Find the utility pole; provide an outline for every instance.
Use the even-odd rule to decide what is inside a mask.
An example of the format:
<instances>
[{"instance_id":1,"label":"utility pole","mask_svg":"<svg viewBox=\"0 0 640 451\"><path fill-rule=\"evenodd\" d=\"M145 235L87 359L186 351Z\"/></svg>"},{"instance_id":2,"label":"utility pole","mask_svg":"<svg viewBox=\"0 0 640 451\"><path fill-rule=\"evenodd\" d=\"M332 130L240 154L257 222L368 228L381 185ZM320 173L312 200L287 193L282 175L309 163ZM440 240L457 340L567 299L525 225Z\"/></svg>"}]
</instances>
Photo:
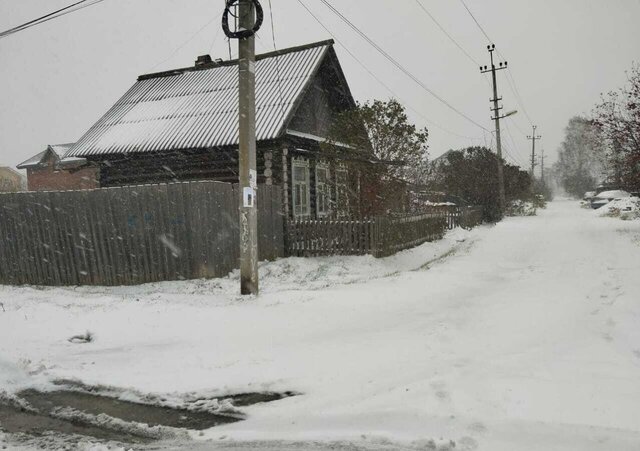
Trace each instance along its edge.
<instances>
[{"instance_id":1,"label":"utility pole","mask_svg":"<svg viewBox=\"0 0 640 451\"><path fill-rule=\"evenodd\" d=\"M253 294L257 295L259 291L258 274L257 201L256 191L257 185L256 158L255 117L255 38L252 33L249 37L239 38L239 180L242 195L240 201L240 269L241 295ZM252 30L255 25L255 17L254 2L250 0L238 0L238 30Z\"/></svg>"},{"instance_id":2,"label":"utility pole","mask_svg":"<svg viewBox=\"0 0 640 451\"><path fill-rule=\"evenodd\" d=\"M493 108L490 110L494 112L494 117L490 118L494 120L495 126L497 154L498 166L498 175L499 205L500 215L504 214L506 201L505 196L504 180L500 128L500 119L507 116L500 116L499 111L503 107L499 107L498 102L503 99L498 97L497 90L496 71L508 68L507 67L507 62L500 62L497 69L493 60L493 54L496 45L492 44L487 46L490 56L491 65L489 69L487 66L481 66L480 69L481 73L491 72L493 85L493 98L489 100L493 103Z\"/></svg>"},{"instance_id":3,"label":"utility pole","mask_svg":"<svg viewBox=\"0 0 640 451\"><path fill-rule=\"evenodd\" d=\"M535 141L540 139L543 137L535 135L537 134L536 133L537 126L535 125L532 126L533 131L531 136L527 136L527 140L528 139L532 141L531 166L531 168L530 173L533 181L534 177L535 157Z\"/></svg>"}]
</instances>

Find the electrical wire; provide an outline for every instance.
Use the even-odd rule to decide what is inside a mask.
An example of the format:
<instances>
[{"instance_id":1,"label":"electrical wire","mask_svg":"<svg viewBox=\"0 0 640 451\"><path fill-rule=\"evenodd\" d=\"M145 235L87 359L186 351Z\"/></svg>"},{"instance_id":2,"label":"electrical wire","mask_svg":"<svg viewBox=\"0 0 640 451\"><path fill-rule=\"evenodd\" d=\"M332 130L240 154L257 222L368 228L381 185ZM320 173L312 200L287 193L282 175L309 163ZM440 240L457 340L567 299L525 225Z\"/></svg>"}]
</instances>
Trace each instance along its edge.
<instances>
[{"instance_id":1,"label":"electrical wire","mask_svg":"<svg viewBox=\"0 0 640 451\"><path fill-rule=\"evenodd\" d=\"M507 67L506 78L510 89L516 98L516 101L522 110L530 124L534 124L530 117L526 108L523 100L518 90L510 67ZM488 43L492 43L492 40L489 36L463 0L460 0L463 5L469 14L480 30L487 39ZM503 59L507 59L498 51L497 50L498 55ZM524 134L519 128L514 122L519 131Z\"/></svg>"},{"instance_id":2,"label":"electrical wire","mask_svg":"<svg viewBox=\"0 0 640 451\"><path fill-rule=\"evenodd\" d=\"M512 120L512 124L515 126L519 133L526 137L527 135L527 133L526 133L519 127L517 122L511 117L508 118Z\"/></svg>"},{"instance_id":3,"label":"electrical wire","mask_svg":"<svg viewBox=\"0 0 640 451\"><path fill-rule=\"evenodd\" d=\"M218 19L218 17L214 17L209 20L186 40L183 42L170 53L168 57L156 64L146 72L151 72L159 66L165 63L171 59L175 54L183 48L196 37L208 26L214 21Z\"/></svg>"},{"instance_id":4,"label":"electrical wire","mask_svg":"<svg viewBox=\"0 0 640 451\"><path fill-rule=\"evenodd\" d=\"M451 41L459 50L463 52L463 53L469 60L473 62L476 67L481 66L476 59L471 56L443 27L435 18L424 6L419 0L415 0L419 6L439 28ZM485 77L482 77L486 84L490 86L489 80Z\"/></svg>"},{"instance_id":5,"label":"electrical wire","mask_svg":"<svg viewBox=\"0 0 640 451\"><path fill-rule=\"evenodd\" d=\"M530 123L533 124L533 122L527 111L523 100L519 93L512 73L509 67L507 69L507 79L509 87L512 92L516 98L518 104L524 113ZM476 18L466 4L464 0L460 0L460 1L479 29L486 38L490 45L493 41L489 36ZM507 59L498 51L497 52L501 59Z\"/></svg>"},{"instance_id":6,"label":"electrical wire","mask_svg":"<svg viewBox=\"0 0 640 451\"><path fill-rule=\"evenodd\" d=\"M515 96L517 101L519 105L522 109L530 124L533 125L533 122L527 111L525 107L524 102L521 97L516 85L515 80L509 67L506 72L507 76L507 80L511 90Z\"/></svg>"},{"instance_id":7,"label":"electrical wire","mask_svg":"<svg viewBox=\"0 0 640 451\"><path fill-rule=\"evenodd\" d=\"M460 0L460 1L469 14L476 24L480 30L484 35L487 39L490 44L493 42L492 40L485 31L473 14L466 4L464 0Z\"/></svg>"},{"instance_id":8,"label":"electrical wire","mask_svg":"<svg viewBox=\"0 0 640 451\"><path fill-rule=\"evenodd\" d=\"M99 3L105 0L82 0L37 18L29 21L0 33L0 39L7 37L13 34L54 19L79 10Z\"/></svg>"},{"instance_id":9,"label":"electrical wire","mask_svg":"<svg viewBox=\"0 0 640 451\"><path fill-rule=\"evenodd\" d=\"M275 59L275 64L277 80L277 85L279 98L281 118L284 121L285 112L283 98L281 82L281 77L279 61L280 56L276 54ZM277 49L275 34L273 15L273 9L271 0L269 0L269 11L270 19L271 33L273 45L273 50L276 51Z\"/></svg>"},{"instance_id":10,"label":"electrical wire","mask_svg":"<svg viewBox=\"0 0 640 451\"><path fill-rule=\"evenodd\" d=\"M403 66L362 31L334 7L331 4L328 0L321 0L328 8L363 39L368 43L398 69L436 99L453 111L471 123L484 130L490 131L483 126L452 105L428 87L414 75Z\"/></svg>"},{"instance_id":11,"label":"electrical wire","mask_svg":"<svg viewBox=\"0 0 640 451\"><path fill-rule=\"evenodd\" d=\"M513 151L515 154L517 159L520 163L521 168L527 166L522 162L526 161L527 157L525 155L524 160L522 160L523 156L516 150L520 148L518 147L512 134L507 121L504 122L505 128L513 146Z\"/></svg>"},{"instance_id":12,"label":"electrical wire","mask_svg":"<svg viewBox=\"0 0 640 451\"><path fill-rule=\"evenodd\" d=\"M344 43L339 40L331 30L326 27L322 21L301 0L297 0L300 4L315 20L324 30L332 36L336 43L340 45L354 61L360 65L371 77L394 97L398 99L408 106L408 108L428 123L447 133L464 139L472 140L477 140L480 138L475 138L459 134L443 127L414 108L410 104L406 102L399 96L361 61Z\"/></svg>"},{"instance_id":13,"label":"electrical wire","mask_svg":"<svg viewBox=\"0 0 640 451\"><path fill-rule=\"evenodd\" d=\"M456 45L467 57L470 60L474 63L476 67L480 66L477 60L476 60L456 41L444 28L435 18L425 7L419 0L414 0L422 10L438 27L449 39L452 43Z\"/></svg>"}]
</instances>

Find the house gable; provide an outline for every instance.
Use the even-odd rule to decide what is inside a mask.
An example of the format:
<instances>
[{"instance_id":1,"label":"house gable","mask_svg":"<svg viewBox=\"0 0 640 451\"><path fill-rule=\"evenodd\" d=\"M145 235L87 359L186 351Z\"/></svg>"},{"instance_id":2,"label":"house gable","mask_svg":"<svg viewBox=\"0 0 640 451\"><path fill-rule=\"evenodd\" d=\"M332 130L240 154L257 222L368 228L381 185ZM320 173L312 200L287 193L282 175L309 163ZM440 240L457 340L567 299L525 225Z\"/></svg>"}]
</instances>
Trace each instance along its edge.
<instances>
[{"instance_id":1,"label":"house gable","mask_svg":"<svg viewBox=\"0 0 640 451\"><path fill-rule=\"evenodd\" d=\"M334 50L332 48L327 54L321 64L295 108L291 119L286 125L288 130L295 132L307 134L323 139L328 139L332 120L336 115L356 106Z\"/></svg>"}]
</instances>

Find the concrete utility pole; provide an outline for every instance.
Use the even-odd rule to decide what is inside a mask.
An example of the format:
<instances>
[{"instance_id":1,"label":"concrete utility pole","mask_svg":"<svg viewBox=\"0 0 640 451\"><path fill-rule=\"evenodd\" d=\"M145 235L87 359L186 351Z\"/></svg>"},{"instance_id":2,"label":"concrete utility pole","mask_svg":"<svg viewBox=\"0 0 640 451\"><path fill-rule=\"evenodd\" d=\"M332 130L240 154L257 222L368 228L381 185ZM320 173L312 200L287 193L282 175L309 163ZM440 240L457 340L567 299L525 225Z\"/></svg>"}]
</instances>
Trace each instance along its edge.
<instances>
[{"instance_id":1,"label":"concrete utility pole","mask_svg":"<svg viewBox=\"0 0 640 451\"><path fill-rule=\"evenodd\" d=\"M493 54L496 45L492 44L487 46L490 55L491 65L489 69L487 66L481 66L480 69L481 73L491 72L493 85L493 99L489 99L493 104L493 108L490 110L494 112L494 117L490 118L495 121L496 144L497 148L498 170L499 209L501 215L504 213L506 201L505 195L502 153L500 129L500 119L507 116L500 116L499 111L503 107L499 107L498 102L503 99L498 97L497 90L496 71L508 68L507 67L507 62L500 62L497 69L493 60Z\"/></svg>"},{"instance_id":2,"label":"concrete utility pole","mask_svg":"<svg viewBox=\"0 0 640 451\"><path fill-rule=\"evenodd\" d=\"M241 295L252 294L257 295L259 291L258 270L257 201L256 189L257 185L256 158L255 117L255 38L253 34L248 37L239 39L239 181L242 194L240 201L240 265ZM255 23L255 12L252 0L239 0L238 6L239 30L249 30L253 28Z\"/></svg>"},{"instance_id":3,"label":"concrete utility pole","mask_svg":"<svg viewBox=\"0 0 640 451\"><path fill-rule=\"evenodd\" d=\"M533 128L533 132L531 136L527 136L527 140L528 139L532 141L531 166L531 168L530 172L532 179L534 178L535 158L535 141L541 139L542 137L536 135L536 131L537 127L538 126L534 125L531 127Z\"/></svg>"}]
</instances>

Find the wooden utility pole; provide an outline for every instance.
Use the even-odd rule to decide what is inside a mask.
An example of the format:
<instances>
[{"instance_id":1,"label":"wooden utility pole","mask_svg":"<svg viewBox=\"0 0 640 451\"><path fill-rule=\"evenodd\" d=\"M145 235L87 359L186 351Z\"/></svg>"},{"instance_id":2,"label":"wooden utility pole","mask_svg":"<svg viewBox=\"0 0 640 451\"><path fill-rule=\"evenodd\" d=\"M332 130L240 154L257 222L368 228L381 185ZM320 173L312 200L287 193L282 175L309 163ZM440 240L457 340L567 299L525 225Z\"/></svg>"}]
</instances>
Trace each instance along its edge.
<instances>
[{"instance_id":1,"label":"wooden utility pole","mask_svg":"<svg viewBox=\"0 0 640 451\"><path fill-rule=\"evenodd\" d=\"M239 180L241 192L240 207L240 269L241 295L252 294L257 295L259 291L258 270L257 205L256 139L255 134L255 38L253 34L248 37L239 39ZM239 30L249 30L254 27L255 19L255 12L252 0L239 0L238 6Z\"/></svg>"},{"instance_id":2,"label":"wooden utility pole","mask_svg":"<svg viewBox=\"0 0 640 451\"><path fill-rule=\"evenodd\" d=\"M527 140L528 139L532 141L531 166L531 168L530 172L532 179L534 178L535 158L535 141L540 139L543 137L535 135L537 134L536 133L537 126L535 125L532 126L533 131L531 136L527 136Z\"/></svg>"},{"instance_id":3,"label":"wooden utility pole","mask_svg":"<svg viewBox=\"0 0 640 451\"><path fill-rule=\"evenodd\" d=\"M503 99L498 97L496 75L496 70L507 69L507 62L500 62L497 69L493 60L493 54L496 45L492 44L487 46L490 56L491 65L490 68L480 66L481 73L491 72L493 85L493 98L489 100L493 103L493 108L490 110L494 112L493 121L494 119L495 127L497 152L498 168L498 179L499 205L500 215L504 214L506 201L505 197L504 174L501 143L500 126L500 119L504 117L499 115L499 110L503 108L498 105L498 102Z\"/></svg>"}]
</instances>

